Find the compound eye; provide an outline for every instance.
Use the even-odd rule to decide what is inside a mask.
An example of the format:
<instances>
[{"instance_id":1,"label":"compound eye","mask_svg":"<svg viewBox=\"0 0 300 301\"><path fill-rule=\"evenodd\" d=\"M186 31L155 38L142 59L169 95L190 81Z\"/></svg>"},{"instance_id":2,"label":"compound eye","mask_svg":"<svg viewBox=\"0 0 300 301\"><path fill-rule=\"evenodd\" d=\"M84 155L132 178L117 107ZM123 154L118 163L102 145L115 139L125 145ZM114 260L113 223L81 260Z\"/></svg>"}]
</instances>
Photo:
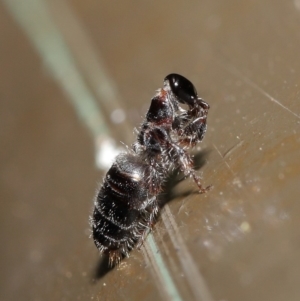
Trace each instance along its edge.
<instances>
[{"instance_id":1,"label":"compound eye","mask_svg":"<svg viewBox=\"0 0 300 301\"><path fill-rule=\"evenodd\" d=\"M184 103L185 103L192 106L197 98L197 92L194 86L189 80L182 76L178 74L170 74L164 79L169 81L170 87L173 93L177 98L179 102Z\"/></svg>"}]
</instances>

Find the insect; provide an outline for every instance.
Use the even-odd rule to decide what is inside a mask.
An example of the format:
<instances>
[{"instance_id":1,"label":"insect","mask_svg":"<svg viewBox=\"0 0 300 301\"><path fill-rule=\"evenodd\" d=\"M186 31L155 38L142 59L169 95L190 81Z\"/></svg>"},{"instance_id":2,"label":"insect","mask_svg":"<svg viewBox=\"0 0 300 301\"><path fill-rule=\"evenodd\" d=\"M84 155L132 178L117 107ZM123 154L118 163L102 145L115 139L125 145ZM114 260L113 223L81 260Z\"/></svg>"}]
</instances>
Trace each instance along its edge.
<instances>
[{"instance_id":1,"label":"insect","mask_svg":"<svg viewBox=\"0 0 300 301\"><path fill-rule=\"evenodd\" d=\"M96 198L94 210L91 219L92 233L95 244L100 252L108 254L110 266L118 265L124 256L128 257L129 253L135 246L140 247L153 227L159 210L158 201L158 195L162 192L162 187L170 171L175 168L179 168L186 177L192 177L199 189L200 194L206 192L210 187L204 188L194 170L192 157L187 153L187 149L194 146L203 139L207 128L206 123L209 105L199 97L193 84L186 78L178 74L170 74L164 78L163 88L159 89L153 98L149 109L138 133L136 142L124 153L119 154L106 175L102 186ZM185 110L180 104L185 104Z\"/></svg>"}]
</instances>

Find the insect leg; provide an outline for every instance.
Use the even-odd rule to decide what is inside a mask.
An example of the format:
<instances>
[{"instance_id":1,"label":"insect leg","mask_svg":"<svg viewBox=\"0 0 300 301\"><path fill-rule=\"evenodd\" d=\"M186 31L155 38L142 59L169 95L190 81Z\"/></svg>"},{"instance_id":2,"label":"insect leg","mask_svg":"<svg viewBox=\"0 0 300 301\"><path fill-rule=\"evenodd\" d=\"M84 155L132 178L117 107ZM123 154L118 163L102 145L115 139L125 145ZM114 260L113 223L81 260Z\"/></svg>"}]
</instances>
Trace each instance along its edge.
<instances>
[{"instance_id":1,"label":"insect leg","mask_svg":"<svg viewBox=\"0 0 300 301\"><path fill-rule=\"evenodd\" d=\"M202 186L200 177L196 175L196 173L193 167L193 161L191 157L185 150L175 143L172 143L172 149L174 153L175 151L175 155L174 157L180 167L181 170L184 174L187 178L187 176L192 177L199 189L199 193L204 193L208 191L211 187L209 186L205 188Z\"/></svg>"},{"instance_id":2,"label":"insect leg","mask_svg":"<svg viewBox=\"0 0 300 301\"><path fill-rule=\"evenodd\" d=\"M199 117L194 120L185 127L180 134L181 138L179 139L179 143L183 146L187 146L191 147L196 145L198 142L202 141L207 129L206 122L206 116L204 117Z\"/></svg>"}]
</instances>

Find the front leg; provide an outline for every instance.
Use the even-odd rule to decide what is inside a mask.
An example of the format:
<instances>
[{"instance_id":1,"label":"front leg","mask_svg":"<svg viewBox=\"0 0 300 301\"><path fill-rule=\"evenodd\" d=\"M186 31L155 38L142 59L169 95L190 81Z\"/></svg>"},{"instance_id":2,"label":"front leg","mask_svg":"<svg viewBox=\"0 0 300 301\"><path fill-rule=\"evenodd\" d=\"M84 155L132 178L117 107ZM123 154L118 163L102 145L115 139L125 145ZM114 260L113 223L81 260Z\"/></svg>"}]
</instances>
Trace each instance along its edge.
<instances>
[{"instance_id":1,"label":"front leg","mask_svg":"<svg viewBox=\"0 0 300 301\"><path fill-rule=\"evenodd\" d=\"M185 146L192 147L196 145L197 143L202 141L206 132L207 127L206 123L209 106L206 102L199 98L193 102L194 103L189 105L189 111L181 110L176 117L177 126L174 128L177 132L179 139L180 145Z\"/></svg>"},{"instance_id":2,"label":"front leg","mask_svg":"<svg viewBox=\"0 0 300 301\"><path fill-rule=\"evenodd\" d=\"M189 110L187 111L188 115L192 118L207 116L210 106L204 100L200 98L196 98L192 104L189 104Z\"/></svg>"},{"instance_id":3,"label":"front leg","mask_svg":"<svg viewBox=\"0 0 300 301\"><path fill-rule=\"evenodd\" d=\"M202 186L200 177L197 175L194 169L194 165L193 160L189 154L182 148L177 144L173 142L170 146L172 150L173 151L169 152L170 156L170 160L174 160L175 159L177 164L180 166L180 170L184 173L185 177L192 177L199 189L199 193L204 193L208 191L211 187L212 186L205 187L205 188Z\"/></svg>"},{"instance_id":4,"label":"front leg","mask_svg":"<svg viewBox=\"0 0 300 301\"><path fill-rule=\"evenodd\" d=\"M179 144L183 146L191 146L191 147L195 146L198 142L202 141L206 132L207 127L206 122L206 117L199 117L187 125L179 133L180 138L179 139Z\"/></svg>"}]
</instances>

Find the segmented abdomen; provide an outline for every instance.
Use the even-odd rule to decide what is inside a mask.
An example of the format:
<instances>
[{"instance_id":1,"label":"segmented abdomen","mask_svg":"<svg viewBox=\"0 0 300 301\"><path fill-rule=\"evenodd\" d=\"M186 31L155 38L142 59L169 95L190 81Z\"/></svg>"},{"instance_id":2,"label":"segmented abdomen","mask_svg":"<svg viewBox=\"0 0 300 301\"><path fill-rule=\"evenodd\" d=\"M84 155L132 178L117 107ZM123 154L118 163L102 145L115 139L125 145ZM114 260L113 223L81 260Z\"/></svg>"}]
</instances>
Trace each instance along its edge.
<instances>
[{"instance_id":1,"label":"segmented abdomen","mask_svg":"<svg viewBox=\"0 0 300 301\"><path fill-rule=\"evenodd\" d=\"M130 251L142 236L146 229L143 225L148 223L147 219L150 215L149 208L151 204L152 195L149 195L148 183L146 179L149 175L149 166L144 163L139 157L131 154L120 154L106 175L103 185L95 201L95 207L92 219L92 226L94 242L100 251L109 254L111 263L118 263L122 255L128 255L128 251Z\"/></svg>"}]
</instances>

